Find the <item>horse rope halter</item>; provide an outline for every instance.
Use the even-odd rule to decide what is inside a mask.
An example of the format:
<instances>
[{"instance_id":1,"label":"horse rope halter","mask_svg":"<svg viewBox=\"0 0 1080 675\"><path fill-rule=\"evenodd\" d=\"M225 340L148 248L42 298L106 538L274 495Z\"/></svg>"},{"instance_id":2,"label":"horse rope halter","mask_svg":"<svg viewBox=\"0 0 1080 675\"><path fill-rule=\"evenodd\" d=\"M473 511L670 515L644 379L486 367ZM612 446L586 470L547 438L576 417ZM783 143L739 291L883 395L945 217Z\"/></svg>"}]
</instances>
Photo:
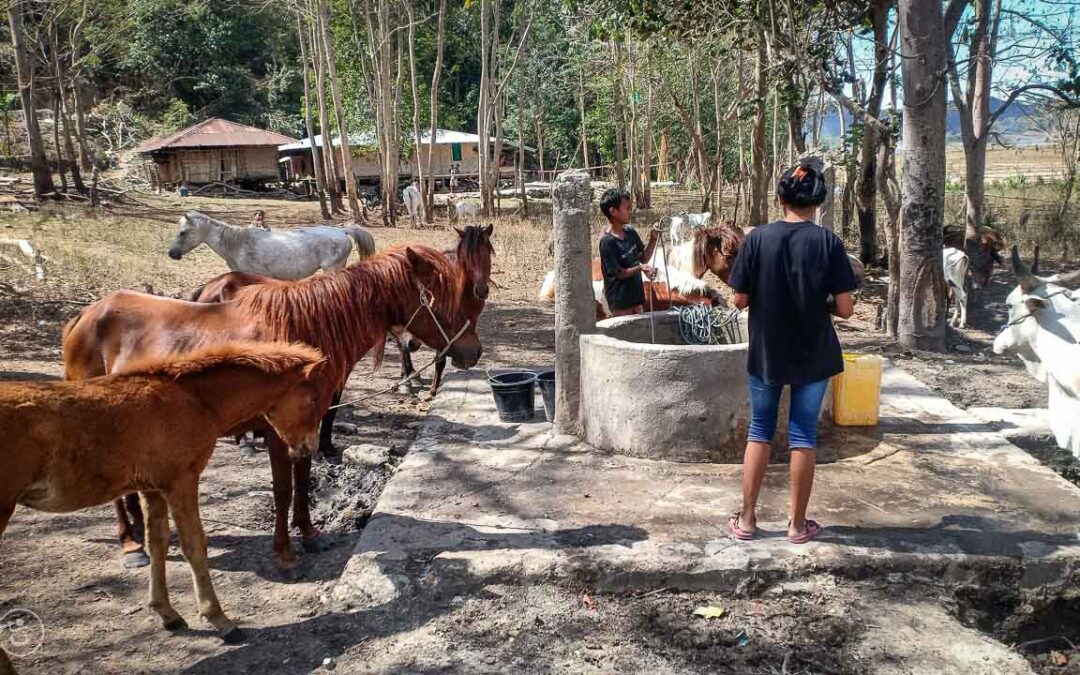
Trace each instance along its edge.
<instances>
[{"instance_id":1,"label":"horse rope halter","mask_svg":"<svg viewBox=\"0 0 1080 675\"><path fill-rule=\"evenodd\" d=\"M452 338L448 336L433 308L434 302L434 294L425 286L417 281L416 285L419 292L419 305L402 329L407 331L421 311L426 309L435 325L446 342L446 346L427 364L406 377L383 389L348 401L344 401L329 407L327 410L331 410L359 403L392 391L416 378L423 372L432 366L439 360L445 357L453 345L469 329L472 320L467 319L458 332Z\"/></svg>"}]
</instances>

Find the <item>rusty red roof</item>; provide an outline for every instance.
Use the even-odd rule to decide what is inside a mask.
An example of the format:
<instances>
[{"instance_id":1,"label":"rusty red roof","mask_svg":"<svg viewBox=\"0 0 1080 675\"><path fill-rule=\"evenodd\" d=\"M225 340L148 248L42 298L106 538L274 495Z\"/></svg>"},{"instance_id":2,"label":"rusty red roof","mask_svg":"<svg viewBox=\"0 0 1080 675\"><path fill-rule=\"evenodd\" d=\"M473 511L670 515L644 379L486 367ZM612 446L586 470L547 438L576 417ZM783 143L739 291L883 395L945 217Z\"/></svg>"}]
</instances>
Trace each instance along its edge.
<instances>
[{"instance_id":1,"label":"rusty red roof","mask_svg":"<svg viewBox=\"0 0 1080 675\"><path fill-rule=\"evenodd\" d=\"M296 142L293 138L274 132L240 124L219 118L211 118L165 137L148 141L141 145L138 150L141 154L166 149L214 147L239 147L276 146Z\"/></svg>"}]
</instances>

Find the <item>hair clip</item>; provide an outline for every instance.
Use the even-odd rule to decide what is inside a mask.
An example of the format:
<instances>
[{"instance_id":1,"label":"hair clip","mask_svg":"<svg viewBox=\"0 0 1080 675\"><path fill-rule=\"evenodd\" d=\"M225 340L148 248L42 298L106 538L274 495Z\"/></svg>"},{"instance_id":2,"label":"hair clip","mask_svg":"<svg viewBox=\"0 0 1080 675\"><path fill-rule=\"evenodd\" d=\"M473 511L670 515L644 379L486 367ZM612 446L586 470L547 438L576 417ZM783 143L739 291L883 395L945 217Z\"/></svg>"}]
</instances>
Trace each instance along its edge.
<instances>
[{"instance_id":1,"label":"hair clip","mask_svg":"<svg viewBox=\"0 0 1080 675\"><path fill-rule=\"evenodd\" d=\"M801 180L801 179L805 177L807 173L807 170L805 166L799 165L793 172L793 177Z\"/></svg>"}]
</instances>

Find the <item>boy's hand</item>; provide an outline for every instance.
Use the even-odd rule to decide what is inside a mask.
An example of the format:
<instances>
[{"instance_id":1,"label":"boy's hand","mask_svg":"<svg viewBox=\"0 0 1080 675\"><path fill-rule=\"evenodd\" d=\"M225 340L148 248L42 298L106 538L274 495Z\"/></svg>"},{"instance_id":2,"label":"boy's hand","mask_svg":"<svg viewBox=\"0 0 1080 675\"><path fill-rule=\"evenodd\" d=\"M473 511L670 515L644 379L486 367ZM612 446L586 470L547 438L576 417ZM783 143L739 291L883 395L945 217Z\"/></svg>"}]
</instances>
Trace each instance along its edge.
<instances>
[{"instance_id":1,"label":"boy's hand","mask_svg":"<svg viewBox=\"0 0 1080 675\"><path fill-rule=\"evenodd\" d=\"M641 264L640 266L641 270L648 278L653 279L655 278L657 272L656 268L648 264Z\"/></svg>"},{"instance_id":2,"label":"boy's hand","mask_svg":"<svg viewBox=\"0 0 1080 675\"><path fill-rule=\"evenodd\" d=\"M655 243L659 237L660 231L656 229L651 229L649 234L649 238L648 240L650 246Z\"/></svg>"}]
</instances>

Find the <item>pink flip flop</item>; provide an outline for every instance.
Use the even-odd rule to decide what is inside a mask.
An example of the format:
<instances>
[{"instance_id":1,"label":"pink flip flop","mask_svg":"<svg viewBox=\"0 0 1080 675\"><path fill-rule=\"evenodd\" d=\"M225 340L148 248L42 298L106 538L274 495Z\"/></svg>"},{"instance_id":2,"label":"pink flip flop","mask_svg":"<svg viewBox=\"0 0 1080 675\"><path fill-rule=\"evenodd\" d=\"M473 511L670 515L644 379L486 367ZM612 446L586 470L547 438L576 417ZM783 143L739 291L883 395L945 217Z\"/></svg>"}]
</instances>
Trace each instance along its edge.
<instances>
[{"instance_id":1,"label":"pink flip flop","mask_svg":"<svg viewBox=\"0 0 1080 675\"><path fill-rule=\"evenodd\" d=\"M811 519L806 519L805 523L806 528L803 533L796 536L788 536L789 542L793 544L804 544L809 542L822 532L824 528L817 522Z\"/></svg>"},{"instance_id":2,"label":"pink flip flop","mask_svg":"<svg viewBox=\"0 0 1080 675\"><path fill-rule=\"evenodd\" d=\"M738 512L728 518L728 523L730 532L736 539L744 541L753 540L756 532L744 530L739 527L739 521L741 517L741 512Z\"/></svg>"}]
</instances>

